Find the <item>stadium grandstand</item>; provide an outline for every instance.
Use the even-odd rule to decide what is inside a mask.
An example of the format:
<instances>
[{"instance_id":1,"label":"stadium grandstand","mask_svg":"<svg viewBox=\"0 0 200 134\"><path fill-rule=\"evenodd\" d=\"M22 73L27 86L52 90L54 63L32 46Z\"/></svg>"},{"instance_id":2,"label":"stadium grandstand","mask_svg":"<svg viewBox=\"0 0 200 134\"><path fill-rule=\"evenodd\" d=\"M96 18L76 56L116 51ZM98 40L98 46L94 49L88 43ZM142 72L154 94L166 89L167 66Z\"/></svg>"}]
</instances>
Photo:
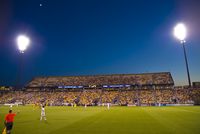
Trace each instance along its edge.
<instances>
[{"instance_id":1,"label":"stadium grandstand","mask_svg":"<svg viewBox=\"0 0 200 134\"><path fill-rule=\"evenodd\" d=\"M103 87L113 85L121 85L140 86L147 86L151 85L162 86L173 86L174 82L170 73L168 72L164 72L162 73L156 73L136 74L124 74L104 75L84 76L68 76L64 77L60 76L61 77L37 77L32 80L26 87L29 88L68 88L73 88L73 86L78 88L85 88L92 87L90 88L99 87Z\"/></svg>"},{"instance_id":2,"label":"stadium grandstand","mask_svg":"<svg viewBox=\"0 0 200 134\"><path fill-rule=\"evenodd\" d=\"M111 104L111 105L132 106L151 106L162 105L185 104L194 104L195 102L199 103L200 94L200 90L197 88L192 88L174 87L174 82L170 72L162 72L158 73L131 74L96 75L90 76L64 76L38 77L34 78L26 85L24 90L16 91L2 92L0 98L0 104L10 103L31 104L46 103L44 104L52 106L75 105L84 105L91 106Z\"/></svg>"}]
</instances>

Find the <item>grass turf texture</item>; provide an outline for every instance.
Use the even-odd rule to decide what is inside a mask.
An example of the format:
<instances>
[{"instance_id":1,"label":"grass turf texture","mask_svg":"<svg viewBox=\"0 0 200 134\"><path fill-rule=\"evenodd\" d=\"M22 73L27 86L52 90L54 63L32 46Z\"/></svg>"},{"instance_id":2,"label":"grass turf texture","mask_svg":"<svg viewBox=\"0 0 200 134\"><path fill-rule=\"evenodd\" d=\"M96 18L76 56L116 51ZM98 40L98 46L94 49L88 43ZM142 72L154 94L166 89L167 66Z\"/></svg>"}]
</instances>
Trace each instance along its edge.
<instances>
[{"instance_id":1,"label":"grass turf texture","mask_svg":"<svg viewBox=\"0 0 200 134\"><path fill-rule=\"evenodd\" d=\"M18 115L15 118L14 126L12 132L14 134L58 134L62 133L75 134L134 134L132 133L139 134L200 134L200 106L176 107L112 107L108 110L104 107L87 107L86 109L83 107L78 107L74 108L70 107L46 107L47 121L40 121L40 108L35 109L30 106L22 106L18 107L13 107L14 112L20 111ZM9 107L4 107L0 106L0 128L1 132L3 128L3 122L5 114L9 111Z\"/></svg>"}]
</instances>

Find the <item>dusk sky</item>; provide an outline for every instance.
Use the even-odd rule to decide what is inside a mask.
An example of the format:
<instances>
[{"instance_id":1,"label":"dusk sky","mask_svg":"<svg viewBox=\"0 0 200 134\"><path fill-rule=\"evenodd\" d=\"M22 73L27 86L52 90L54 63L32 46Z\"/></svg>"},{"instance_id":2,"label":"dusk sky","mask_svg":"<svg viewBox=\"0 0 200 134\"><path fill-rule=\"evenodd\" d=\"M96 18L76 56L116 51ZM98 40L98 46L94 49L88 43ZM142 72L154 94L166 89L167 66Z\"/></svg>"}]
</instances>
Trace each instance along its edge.
<instances>
[{"instance_id":1,"label":"dusk sky","mask_svg":"<svg viewBox=\"0 0 200 134\"><path fill-rule=\"evenodd\" d=\"M191 77L191 81L200 81L200 0L0 0L0 85L15 86L20 73L22 74L22 80L24 84L28 82L33 78L37 76L54 76L112 74L164 72L171 72L176 85L182 85L187 84L187 79L186 70L182 46L178 40L173 35L173 28L179 22L183 22L187 26L188 32L186 40L186 47ZM16 37L20 34L25 34L30 37L31 43L27 50L22 56L16 46ZM20 55L23 59L23 63L20 62ZM22 71L20 72L20 63L22 66Z\"/></svg>"}]
</instances>

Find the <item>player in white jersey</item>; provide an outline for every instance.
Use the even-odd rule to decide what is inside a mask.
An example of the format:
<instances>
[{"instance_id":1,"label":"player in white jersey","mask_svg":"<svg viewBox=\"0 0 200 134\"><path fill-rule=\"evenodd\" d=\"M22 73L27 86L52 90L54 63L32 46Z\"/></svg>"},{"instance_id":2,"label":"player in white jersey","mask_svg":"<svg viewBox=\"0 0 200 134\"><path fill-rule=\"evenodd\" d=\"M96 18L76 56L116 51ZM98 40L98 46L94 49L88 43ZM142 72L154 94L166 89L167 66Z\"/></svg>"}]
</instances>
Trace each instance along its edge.
<instances>
[{"instance_id":1,"label":"player in white jersey","mask_svg":"<svg viewBox=\"0 0 200 134\"><path fill-rule=\"evenodd\" d=\"M46 122L45 108L45 106L42 106L41 113L40 121L42 121L43 118Z\"/></svg>"},{"instance_id":2,"label":"player in white jersey","mask_svg":"<svg viewBox=\"0 0 200 134\"><path fill-rule=\"evenodd\" d=\"M12 110L13 104L10 104L10 110Z\"/></svg>"},{"instance_id":3,"label":"player in white jersey","mask_svg":"<svg viewBox=\"0 0 200 134\"><path fill-rule=\"evenodd\" d=\"M107 103L107 108L109 111L110 107L110 103Z\"/></svg>"}]
</instances>

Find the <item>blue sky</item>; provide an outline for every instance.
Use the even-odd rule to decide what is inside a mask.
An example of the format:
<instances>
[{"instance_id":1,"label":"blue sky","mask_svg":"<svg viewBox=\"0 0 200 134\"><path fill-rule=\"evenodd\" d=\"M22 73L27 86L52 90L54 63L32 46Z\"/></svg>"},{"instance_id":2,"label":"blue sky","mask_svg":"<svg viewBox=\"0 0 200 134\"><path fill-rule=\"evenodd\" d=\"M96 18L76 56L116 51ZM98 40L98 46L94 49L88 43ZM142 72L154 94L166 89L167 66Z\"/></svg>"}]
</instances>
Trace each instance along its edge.
<instances>
[{"instance_id":1,"label":"blue sky","mask_svg":"<svg viewBox=\"0 0 200 134\"><path fill-rule=\"evenodd\" d=\"M0 85L16 85L18 79L20 74L23 83L26 83L36 76L56 76L79 75L102 74L137 73L154 72L171 72L176 84L181 85L187 84L187 78L182 46L173 36L173 28L176 23L183 22L187 25L188 31L186 46L191 76L191 81L200 81L200 31L199 27L200 21L199 17L200 11L200 2L197 0L103 0L74 0L72 1L64 0L3 0L0 3L0 62ZM31 38L31 42L30 46L24 54L20 55L16 47L15 37L20 33L25 34ZM20 72L20 67L23 70ZM23 60L21 61L21 55Z\"/></svg>"}]
</instances>

